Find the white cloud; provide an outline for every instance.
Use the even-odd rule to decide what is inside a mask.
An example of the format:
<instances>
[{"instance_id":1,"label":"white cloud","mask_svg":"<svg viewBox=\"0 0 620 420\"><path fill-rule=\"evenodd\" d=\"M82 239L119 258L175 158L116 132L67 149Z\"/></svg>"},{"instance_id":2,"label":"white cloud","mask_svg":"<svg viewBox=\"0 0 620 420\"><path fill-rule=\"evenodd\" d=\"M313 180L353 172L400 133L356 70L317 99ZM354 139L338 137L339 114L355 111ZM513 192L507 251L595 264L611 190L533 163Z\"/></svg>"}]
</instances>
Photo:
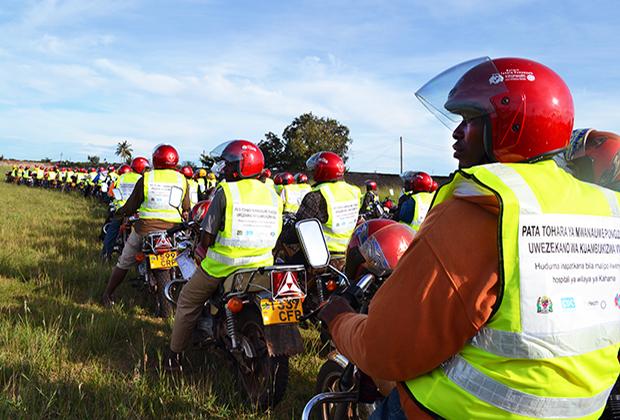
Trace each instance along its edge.
<instances>
[{"instance_id":1,"label":"white cloud","mask_svg":"<svg viewBox=\"0 0 620 420\"><path fill-rule=\"evenodd\" d=\"M131 85L139 89L152 93L164 95L173 95L178 93L184 89L184 84L179 80L170 76L161 74L145 72L138 68L127 65L122 65L116 64L107 59L97 59L94 64L103 70L106 70L127 82Z\"/></svg>"}]
</instances>

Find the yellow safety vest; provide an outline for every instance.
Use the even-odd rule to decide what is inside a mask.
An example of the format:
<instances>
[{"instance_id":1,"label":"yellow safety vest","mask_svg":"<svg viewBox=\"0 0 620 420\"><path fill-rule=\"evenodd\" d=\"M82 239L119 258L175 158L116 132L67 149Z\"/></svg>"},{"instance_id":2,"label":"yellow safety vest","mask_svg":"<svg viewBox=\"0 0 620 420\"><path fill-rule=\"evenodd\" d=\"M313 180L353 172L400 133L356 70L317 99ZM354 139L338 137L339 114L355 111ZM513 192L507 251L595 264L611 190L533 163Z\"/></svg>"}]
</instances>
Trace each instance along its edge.
<instances>
[{"instance_id":1,"label":"yellow safety vest","mask_svg":"<svg viewBox=\"0 0 620 420\"><path fill-rule=\"evenodd\" d=\"M122 195L122 199L115 199L114 202L118 207L124 206L126 202L131 195L135 187L135 185L142 176L142 175L132 171L123 174L118 177L114 184L114 188L119 189Z\"/></svg>"},{"instance_id":2,"label":"yellow safety vest","mask_svg":"<svg viewBox=\"0 0 620 420\"><path fill-rule=\"evenodd\" d=\"M406 193L415 201L414 214L412 220L409 226L416 232L418 231L430 208L434 195L434 193L426 192L420 192L416 193Z\"/></svg>"},{"instance_id":3,"label":"yellow safety vest","mask_svg":"<svg viewBox=\"0 0 620 420\"><path fill-rule=\"evenodd\" d=\"M598 419L620 370L617 358L620 342L620 291L618 287L620 260L620 194L595 185L582 182L563 171L551 160L531 164L488 164L457 171L450 182L438 191L433 206L456 197L495 195L500 203L498 239L501 289L497 310L486 324L459 353L431 372L406 382L407 389L422 406L444 418L575 418Z\"/></svg>"},{"instance_id":4,"label":"yellow safety vest","mask_svg":"<svg viewBox=\"0 0 620 420\"><path fill-rule=\"evenodd\" d=\"M198 178L196 181L198 185L199 190L202 194L203 193L206 191L205 180L204 178Z\"/></svg>"},{"instance_id":5,"label":"yellow safety vest","mask_svg":"<svg viewBox=\"0 0 620 420\"><path fill-rule=\"evenodd\" d=\"M44 170L42 169L37 169L36 174L36 179L41 180L44 178Z\"/></svg>"},{"instance_id":6,"label":"yellow safety vest","mask_svg":"<svg viewBox=\"0 0 620 420\"><path fill-rule=\"evenodd\" d=\"M53 181L56 180L57 176L57 172L53 171L49 171L51 172L48 172L48 179L49 181Z\"/></svg>"},{"instance_id":7,"label":"yellow safety vest","mask_svg":"<svg viewBox=\"0 0 620 420\"><path fill-rule=\"evenodd\" d=\"M199 187L198 183L194 180L192 179L188 179L189 192L190 196L190 205L193 207L198 201L198 191Z\"/></svg>"},{"instance_id":8,"label":"yellow safety vest","mask_svg":"<svg viewBox=\"0 0 620 420\"><path fill-rule=\"evenodd\" d=\"M142 219L157 219L173 223L181 223L182 219L178 209L173 207L169 204L170 194L174 186L183 189L182 198L187 192L187 183L185 177L177 171L170 169L156 169L143 173L144 183L144 200L139 209L139 217Z\"/></svg>"},{"instance_id":9,"label":"yellow safety vest","mask_svg":"<svg viewBox=\"0 0 620 420\"><path fill-rule=\"evenodd\" d=\"M327 222L323 224L323 228L329 251L333 253L345 253L348 242L356 226L361 205L360 203L361 191L357 186L351 185L343 181L321 183L314 187L313 191L320 191L327 203L328 218Z\"/></svg>"},{"instance_id":10,"label":"yellow safety vest","mask_svg":"<svg viewBox=\"0 0 620 420\"><path fill-rule=\"evenodd\" d=\"M214 277L225 277L237 270L243 268L252 268L273 265L273 259L272 251L282 228L282 215L283 205L281 200L272 189L256 179L243 179L235 182L221 182L220 186L225 194L226 206L224 217L224 229L219 232L213 245L209 247L206 256L201 265L208 274Z\"/></svg>"},{"instance_id":11,"label":"yellow safety vest","mask_svg":"<svg viewBox=\"0 0 620 420\"><path fill-rule=\"evenodd\" d=\"M285 186L282 188L281 197L284 203L284 212L289 212L293 213L297 212L302 201L306 194L313 189L307 184L291 184Z\"/></svg>"}]
</instances>

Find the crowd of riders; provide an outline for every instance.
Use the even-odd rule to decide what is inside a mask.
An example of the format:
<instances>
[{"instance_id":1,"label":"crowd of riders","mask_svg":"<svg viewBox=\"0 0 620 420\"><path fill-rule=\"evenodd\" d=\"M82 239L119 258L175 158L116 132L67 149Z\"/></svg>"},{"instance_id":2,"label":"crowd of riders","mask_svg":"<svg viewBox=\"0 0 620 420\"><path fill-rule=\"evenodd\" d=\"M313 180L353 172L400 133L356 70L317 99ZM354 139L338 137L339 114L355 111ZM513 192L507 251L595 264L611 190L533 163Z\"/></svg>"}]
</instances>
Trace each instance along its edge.
<instances>
[{"instance_id":1,"label":"crowd of riders","mask_svg":"<svg viewBox=\"0 0 620 420\"><path fill-rule=\"evenodd\" d=\"M138 157L128 165L85 169L15 165L7 176L9 182L101 194L114 203L102 255L111 259L112 245L123 217L138 217L114 267L101 300L106 307L115 303L115 291L133 266L145 235L179 225L199 208L201 228L194 255L199 267L179 294L165 369L180 370L201 310L223 281L236 270L270 266L278 262L273 253L280 244L288 249L286 264L304 264L305 255L299 247L294 223L308 219L319 220L333 265L352 279L367 271L392 273L375 294L366 314L356 311L346 293L333 296L318 314L338 351L381 386L383 395L371 419L431 418L577 417L596 418L600 416L620 370L617 360L620 341L620 252L620 135L596 129L573 129L574 113L570 89L552 69L531 60L514 58L484 59L463 62L432 79L416 93L426 107L451 129L458 168L441 188L427 172L413 170L402 173L402 191L397 203L379 198L377 181L367 179L364 192L345 180L344 159L331 151L321 151L307 159L305 172L277 172L264 167L263 152L249 140L234 140L221 144L211 152L212 168L179 167L178 151L170 144L157 145L150 159ZM593 253L564 255L555 247L535 255L531 236L550 225ZM589 259L612 269L599 273L614 280L568 286L553 279L589 274L570 271L568 262L585 264ZM611 248L594 247L590 241L572 233L584 227L590 233L605 232ZM169 199L172 189L180 190L181 202L176 207ZM369 221L384 220L369 231Z\"/></svg>"}]
</instances>

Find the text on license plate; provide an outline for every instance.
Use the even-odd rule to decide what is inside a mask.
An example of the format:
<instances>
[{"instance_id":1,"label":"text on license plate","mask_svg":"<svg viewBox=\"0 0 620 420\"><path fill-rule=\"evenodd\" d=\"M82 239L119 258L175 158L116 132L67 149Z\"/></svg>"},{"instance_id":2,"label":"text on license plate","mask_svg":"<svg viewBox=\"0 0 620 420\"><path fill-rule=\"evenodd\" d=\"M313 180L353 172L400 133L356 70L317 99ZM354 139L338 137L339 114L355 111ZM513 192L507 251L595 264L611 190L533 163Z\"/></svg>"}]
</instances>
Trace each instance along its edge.
<instances>
[{"instance_id":1,"label":"text on license plate","mask_svg":"<svg viewBox=\"0 0 620 420\"><path fill-rule=\"evenodd\" d=\"M171 251L163 254L157 255L149 255L150 269L166 268L170 268L176 266L177 266L176 258L177 254L176 251Z\"/></svg>"},{"instance_id":2,"label":"text on license plate","mask_svg":"<svg viewBox=\"0 0 620 420\"><path fill-rule=\"evenodd\" d=\"M260 303L263 320L263 325L268 325L286 323L297 323L303 314L302 303L300 299L282 300L261 299Z\"/></svg>"}]
</instances>

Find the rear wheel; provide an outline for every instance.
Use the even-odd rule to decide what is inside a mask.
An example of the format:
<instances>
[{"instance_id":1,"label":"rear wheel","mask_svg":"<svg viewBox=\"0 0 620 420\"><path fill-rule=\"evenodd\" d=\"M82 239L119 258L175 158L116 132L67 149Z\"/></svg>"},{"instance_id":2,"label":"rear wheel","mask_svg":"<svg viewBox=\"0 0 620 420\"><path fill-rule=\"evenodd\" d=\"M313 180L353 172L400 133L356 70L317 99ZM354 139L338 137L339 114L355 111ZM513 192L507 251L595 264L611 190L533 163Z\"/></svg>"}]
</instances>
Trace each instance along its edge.
<instances>
[{"instance_id":1,"label":"rear wheel","mask_svg":"<svg viewBox=\"0 0 620 420\"><path fill-rule=\"evenodd\" d=\"M327 403L321 405L320 418L324 420L355 420L368 418L374 410L372 404L354 403ZM333 392L341 392L339 385L341 377L344 371L344 367L332 360L327 360L321 367L317 377L316 393Z\"/></svg>"},{"instance_id":2,"label":"rear wheel","mask_svg":"<svg viewBox=\"0 0 620 420\"><path fill-rule=\"evenodd\" d=\"M164 292L164 288L166 284L170 282L170 270L153 270L152 275L154 276L156 287L156 315L162 318L167 318L173 315L173 307L171 303L165 298Z\"/></svg>"},{"instance_id":3,"label":"rear wheel","mask_svg":"<svg viewBox=\"0 0 620 420\"><path fill-rule=\"evenodd\" d=\"M250 347L255 357L249 358L240 349L244 364L237 364L238 379L245 392L249 403L261 409L265 409L273 407L282 400L287 387L289 370L288 357L284 356L271 357L268 352L265 340L264 329L261 319L256 310L246 309L237 316L237 328L240 334Z\"/></svg>"}]
</instances>

